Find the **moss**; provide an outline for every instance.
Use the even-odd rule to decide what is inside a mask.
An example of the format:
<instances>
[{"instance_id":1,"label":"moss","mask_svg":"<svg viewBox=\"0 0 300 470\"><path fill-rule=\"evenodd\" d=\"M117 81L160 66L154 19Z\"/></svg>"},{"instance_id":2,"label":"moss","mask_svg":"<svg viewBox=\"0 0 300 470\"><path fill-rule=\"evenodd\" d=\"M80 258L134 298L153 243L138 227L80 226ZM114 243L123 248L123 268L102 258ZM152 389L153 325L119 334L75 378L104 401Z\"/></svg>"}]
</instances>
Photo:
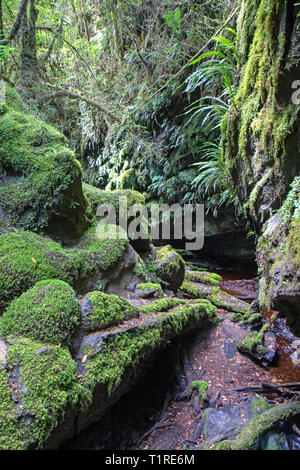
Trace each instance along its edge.
<instances>
[{"instance_id":1,"label":"moss","mask_svg":"<svg viewBox=\"0 0 300 470\"><path fill-rule=\"evenodd\" d=\"M200 402L206 401L208 398L208 394L207 392L209 388L209 386L207 382L202 380L198 380L196 381L192 381L185 390L183 394L184 398L190 399L194 393L195 391L198 395L200 400Z\"/></svg>"},{"instance_id":2,"label":"moss","mask_svg":"<svg viewBox=\"0 0 300 470\"><path fill-rule=\"evenodd\" d=\"M176 298L162 298L150 304L139 307L139 311L144 314L155 313L165 312L176 306L177 306L186 302L185 300Z\"/></svg>"},{"instance_id":3,"label":"moss","mask_svg":"<svg viewBox=\"0 0 300 470\"><path fill-rule=\"evenodd\" d=\"M249 450L254 449L257 441L262 435L273 428L281 422L285 422L290 418L294 416L300 416L300 402L298 401L275 405L258 416L255 416L237 437L235 441L224 441L216 446L216 450Z\"/></svg>"},{"instance_id":4,"label":"moss","mask_svg":"<svg viewBox=\"0 0 300 470\"><path fill-rule=\"evenodd\" d=\"M83 379L83 383L93 388L96 384L106 384L109 393L113 392L123 379L125 372L129 370L134 371L136 367L148 358L154 350L164 345L172 338L183 332L187 328L192 326L203 327L216 322L216 308L204 299L195 303L176 307L168 313L161 313L155 316L155 321L140 324L139 327L125 333L117 335L109 336L106 340L101 353L88 359L86 365L86 374Z\"/></svg>"},{"instance_id":5,"label":"moss","mask_svg":"<svg viewBox=\"0 0 300 470\"><path fill-rule=\"evenodd\" d=\"M127 240L109 239L98 239L95 232L91 230L85 235L76 248L63 249L60 244L34 233L26 232L11 233L0 236L0 308L7 306L9 302L33 286L38 281L50 279L59 279L74 286L78 280L83 280L90 276L104 272L116 266L118 262L125 253L127 246Z\"/></svg>"},{"instance_id":6,"label":"moss","mask_svg":"<svg viewBox=\"0 0 300 470\"><path fill-rule=\"evenodd\" d=\"M242 341L240 345L238 345L239 349L241 349L249 352L250 353L256 353L262 356L266 354L267 351L263 344L265 332L269 329L270 325L267 323L257 332L255 332L251 333L250 337L247 338Z\"/></svg>"},{"instance_id":7,"label":"moss","mask_svg":"<svg viewBox=\"0 0 300 470\"><path fill-rule=\"evenodd\" d=\"M181 290L189 295L194 298L201 298L203 294L201 292L197 286L198 285L196 285L189 281L184 281L181 286L180 289Z\"/></svg>"},{"instance_id":8,"label":"moss","mask_svg":"<svg viewBox=\"0 0 300 470\"><path fill-rule=\"evenodd\" d=\"M117 325L121 323L125 320L139 316L139 310L128 301L116 295L109 295L98 291L89 293L82 299L83 305L86 299L90 302L88 317L89 329L91 331L95 331L109 327L113 325Z\"/></svg>"},{"instance_id":9,"label":"moss","mask_svg":"<svg viewBox=\"0 0 300 470\"><path fill-rule=\"evenodd\" d=\"M137 181L135 171L133 168L130 168L122 173L120 177L119 188L120 189L122 190L127 189L131 189L131 190L135 189L137 185Z\"/></svg>"},{"instance_id":10,"label":"moss","mask_svg":"<svg viewBox=\"0 0 300 470\"><path fill-rule=\"evenodd\" d=\"M70 344L73 336L80 322L81 312L79 304L76 299L75 291L65 282L56 280L42 281L38 283L31 289L12 302L5 312L0 321L0 335L6 337L13 334L19 336L23 336L53 344Z\"/></svg>"},{"instance_id":11,"label":"moss","mask_svg":"<svg viewBox=\"0 0 300 470\"><path fill-rule=\"evenodd\" d=\"M263 318L262 314L260 313L256 313L252 314L250 311L244 314L239 313L229 314L228 317L230 321L242 324L243 325L249 326L255 329L262 326Z\"/></svg>"},{"instance_id":12,"label":"moss","mask_svg":"<svg viewBox=\"0 0 300 470\"><path fill-rule=\"evenodd\" d=\"M86 205L81 188L81 182L82 170L79 163L74 157L73 153L67 148L67 139L52 127L25 112L14 92L8 89L8 99L4 114L0 114L0 163L5 171L6 177L0 188L0 195L1 205L12 224L22 229L36 231L47 229L55 213L65 219L65 225L69 225L68 233L72 232L74 238L79 237L88 224L85 211Z\"/></svg>"},{"instance_id":13,"label":"moss","mask_svg":"<svg viewBox=\"0 0 300 470\"><path fill-rule=\"evenodd\" d=\"M7 371L0 370L0 393L1 397L0 404L0 449L19 450L38 447L42 447L44 443L61 421L68 406L76 407L82 399L86 405L91 398L88 391L77 382L77 370L76 365L67 350L57 346L46 345L26 338L11 340L11 345L8 352L8 360L7 369L17 373L13 388Z\"/></svg>"},{"instance_id":14,"label":"moss","mask_svg":"<svg viewBox=\"0 0 300 470\"><path fill-rule=\"evenodd\" d=\"M204 271L203 272L193 271L186 271L185 275L185 279L188 281L198 282L199 283L208 284L214 286L219 286L221 281L222 281L222 277L217 274Z\"/></svg>"},{"instance_id":15,"label":"moss","mask_svg":"<svg viewBox=\"0 0 300 470\"><path fill-rule=\"evenodd\" d=\"M157 263L156 270L157 276L171 288L177 290L181 285L184 279L185 271L185 263L182 257L169 245L158 250L156 255Z\"/></svg>"},{"instance_id":16,"label":"moss","mask_svg":"<svg viewBox=\"0 0 300 470\"><path fill-rule=\"evenodd\" d=\"M119 215L119 208L120 198L127 197L127 209L133 205L138 204L145 205L145 199L143 195L137 191L125 189L119 190L109 191L105 191L85 183L83 185L83 189L86 196L89 204L92 210L96 213L97 207L101 205L111 204L116 210L116 214Z\"/></svg>"},{"instance_id":17,"label":"moss","mask_svg":"<svg viewBox=\"0 0 300 470\"><path fill-rule=\"evenodd\" d=\"M140 293L142 297L145 296L147 297L149 292L151 292L154 297L158 297L163 295L163 291L160 284L156 283L149 282L145 283L141 283L136 286L137 291Z\"/></svg>"},{"instance_id":18,"label":"moss","mask_svg":"<svg viewBox=\"0 0 300 470\"><path fill-rule=\"evenodd\" d=\"M281 208L263 227L263 233L259 240L257 248L257 257L261 278L259 286L260 307L276 310L287 316L289 325L293 329L293 333L297 336L300 329L299 317L296 298L299 294L300 284L299 274L300 256L300 186L300 177L296 177L293 182L290 190Z\"/></svg>"},{"instance_id":19,"label":"moss","mask_svg":"<svg viewBox=\"0 0 300 470\"><path fill-rule=\"evenodd\" d=\"M283 68L289 46L288 29L285 25L287 4L276 0L243 0L240 17L240 52L243 66L241 79L235 100L235 105L224 119L222 126L222 132L225 158L229 167L233 185L238 188L240 200L249 217L255 220L259 228L269 215L268 212L281 203L284 196L288 172L292 178L299 167L297 153L291 154L289 140L295 131L300 107L292 104L283 91L283 79L288 83L291 79Z\"/></svg>"}]
</instances>

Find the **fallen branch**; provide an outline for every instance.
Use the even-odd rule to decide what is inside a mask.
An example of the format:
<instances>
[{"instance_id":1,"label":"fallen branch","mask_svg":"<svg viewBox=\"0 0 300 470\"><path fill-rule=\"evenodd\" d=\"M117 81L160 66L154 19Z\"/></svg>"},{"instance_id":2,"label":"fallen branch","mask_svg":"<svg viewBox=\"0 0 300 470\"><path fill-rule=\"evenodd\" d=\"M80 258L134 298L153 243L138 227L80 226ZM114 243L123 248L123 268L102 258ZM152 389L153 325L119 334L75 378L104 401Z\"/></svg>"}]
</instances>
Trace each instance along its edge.
<instances>
[{"instance_id":1,"label":"fallen branch","mask_svg":"<svg viewBox=\"0 0 300 470\"><path fill-rule=\"evenodd\" d=\"M300 392L300 385L299 381L294 383L277 384L273 384L263 383L260 385L241 387L233 389L233 391L238 392L262 393L268 393L272 394L274 393L282 395L288 393L286 390L290 390L295 394L299 390Z\"/></svg>"}]
</instances>

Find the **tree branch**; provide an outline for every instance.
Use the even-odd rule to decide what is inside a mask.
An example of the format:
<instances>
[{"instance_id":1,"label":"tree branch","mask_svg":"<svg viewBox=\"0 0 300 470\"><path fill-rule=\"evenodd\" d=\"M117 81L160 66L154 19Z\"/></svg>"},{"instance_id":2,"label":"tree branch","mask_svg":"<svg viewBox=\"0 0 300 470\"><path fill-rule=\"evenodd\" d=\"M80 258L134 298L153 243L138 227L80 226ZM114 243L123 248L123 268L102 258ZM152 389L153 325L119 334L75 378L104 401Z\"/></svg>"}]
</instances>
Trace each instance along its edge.
<instances>
[{"instance_id":1,"label":"tree branch","mask_svg":"<svg viewBox=\"0 0 300 470\"><path fill-rule=\"evenodd\" d=\"M48 95L48 97L45 97L44 100L47 101L56 97L60 96L64 96L81 101L85 102L91 106L95 107L96 108L103 113L110 117L112 120L117 122L121 124L122 121L115 115L106 109L101 105L95 101L85 97L77 93L75 93L61 87L55 86L51 84L47 83L45 84L57 92L56 93L52 95Z\"/></svg>"},{"instance_id":2,"label":"tree branch","mask_svg":"<svg viewBox=\"0 0 300 470\"><path fill-rule=\"evenodd\" d=\"M4 46L14 39L21 25L21 20L26 10L27 4L28 4L28 0L22 0L17 17L13 26L12 27L10 32L7 38L1 41L0 40L0 45Z\"/></svg>"}]
</instances>

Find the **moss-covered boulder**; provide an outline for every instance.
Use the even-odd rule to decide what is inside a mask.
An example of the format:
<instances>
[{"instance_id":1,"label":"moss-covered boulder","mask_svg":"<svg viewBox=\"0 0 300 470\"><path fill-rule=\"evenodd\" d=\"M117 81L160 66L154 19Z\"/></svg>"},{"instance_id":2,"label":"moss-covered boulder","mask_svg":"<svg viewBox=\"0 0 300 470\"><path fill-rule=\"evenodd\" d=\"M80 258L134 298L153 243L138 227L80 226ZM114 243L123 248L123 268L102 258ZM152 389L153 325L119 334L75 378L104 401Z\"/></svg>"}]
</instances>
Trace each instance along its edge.
<instances>
[{"instance_id":1,"label":"moss-covered boulder","mask_svg":"<svg viewBox=\"0 0 300 470\"><path fill-rule=\"evenodd\" d=\"M156 257L157 260L156 269L157 276L171 289L177 291L182 284L185 276L185 264L183 258L169 245L158 250Z\"/></svg>"},{"instance_id":2,"label":"moss-covered boulder","mask_svg":"<svg viewBox=\"0 0 300 470\"><path fill-rule=\"evenodd\" d=\"M136 216L139 217L139 213L134 215L130 214L130 208L136 205L139 205L141 209L146 211L145 200L144 196L140 193L138 191L125 189L123 190L105 191L87 184L83 184L84 192L87 198L90 208L95 215L96 215L98 206L112 206L115 210L116 218L115 223L120 225L120 217L123 216L124 212L120 213L120 211L127 211L125 220L123 221L127 224L129 241L137 252L145 252L151 250L150 241L151 243L151 237L149 233L148 221L148 217L141 216L140 224L133 227L137 234L133 233L130 229L130 224Z\"/></svg>"},{"instance_id":3,"label":"moss-covered boulder","mask_svg":"<svg viewBox=\"0 0 300 470\"><path fill-rule=\"evenodd\" d=\"M84 294L95 288L105 288L107 282L114 278L123 269L135 266L136 258L133 250L128 254L128 241L124 239L113 238L101 239L92 230L87 233L76 247L65 249L59 244L47 238L31 232L14 232L0 236L0 308L6 307L10 301L19 296L25 291L34 286L39 280L58 279L66 282L76 288L77 292ZM110 229L115 233L115 227Z\"/></svg>"},{"instance_id":4,"label":"moss-covered boulder","mask_svg":"<svg viewBox=\"0 0 300 470\"><path fill-rule=\"evenodd\" d=\"M127 300L115 295L109 295L98 291L88 293L81 301L82 307L82 317L81 328L85 331L97 331L114 325L118 325L131 318L138 317L139 315L139 310L135 307Z\"/></svg>"},{"instance_id":5,"label":"moss-covered boulder","mask_svg":"<svg viewBox=\"0 0 300 470\"><path fill-rule=\"evenodd\" d=\"M138 295L143 298L155 297L159 297L163 295L163 291L160 285L160 284L148 282L149 283L141 283L136 286L136 290Z\"/></svg>"},{"instance_id":6,"label":"moss-covered boulder","mask_svg":"<svg viewBox=\"0 0 300 470\"><path fill-rule=\"evenodd\" d=\"M8 347L6 367L0 369L0 450L24 450L43 447L52 433L68 410L76 414L76 408L81 400L85 402L90 399L88 391L80 384L77 378L78 373L75 363L67 349L58 346L46 344L26 338L10 339Z\"/></svg>"},{"instance_id":7,"label":"moss-covered boulder","mask_svg":"<svg viewBox=\"0 0 300 470\"><path fill-rule=\"evenodd\" d=\"M11 335L28 337L37 340L52 344L70 344L73 337L79 325L81 316L80 306L76 298L75 292L67 283L57 280L51 280L40 282L11 303L0 320L0 337L6 337Z\"/></svg>"},{"instance_id":8,"label":"moss-covered boulder","mask_svg":"<svg viewBox=\"0 0 300 470\"><path fill-rule=\"evenodd\" d=\"M85 183L83 183L83 189L88 201L88 203L93 212L96 213L98 205L111 205L115 208L117 216L119 216L119 210L120 198L127 198L127 209L136 204L140 204L145 205L145 199L143 195L137 191L133 190L123 189L122 190L106 191Z\"/></svg>"},{"instance_id":9,"label":"moss-covered boulder","mask_svg":"<svg viewBox=\"0 0 300 470\"><path fill-rule=\"evenodd\" d=\"M22 229L36 231L42 230L61 238L78 238L88 226L86 210L87 204L83 195L81 182L82 172L80 165L67 146L67 139L60 133L52 127L27 112L16 92L8 87L6 95L6 104L0 107L0 161L2 172L0 179L0 208L12 224Z\"/></svg>"},{"instance_id":10,"label":"moss-covered boulder","mask_svg":"<svg viewBox=\"0 0 300 470\"><path fill-rule=\"evenodd\" d=\"M293 423L299 422L300 412L300 401L293 401L272 406L266 402L260 413L255 413L251 420L234 439L228 440L223 440L218 444L211 447L220 450L266 450L265 443L266 436L269 431L278 429L281 423L290 423L290 432L291 436L293 431L292 429ZM257 409L261 408L260 402L264 399L256 399L257 403ZM284 450L281 448L274 448L269 450Z\"/></svg>"}]
</instances>

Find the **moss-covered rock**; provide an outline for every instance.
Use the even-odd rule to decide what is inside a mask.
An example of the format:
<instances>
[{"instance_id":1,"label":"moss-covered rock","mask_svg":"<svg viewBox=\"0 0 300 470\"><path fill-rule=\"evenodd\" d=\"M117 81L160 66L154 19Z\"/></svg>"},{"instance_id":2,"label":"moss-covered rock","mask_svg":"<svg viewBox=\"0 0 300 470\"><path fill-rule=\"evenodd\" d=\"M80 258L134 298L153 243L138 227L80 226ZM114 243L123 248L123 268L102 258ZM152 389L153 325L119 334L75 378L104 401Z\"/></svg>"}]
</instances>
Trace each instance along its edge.
<instances>
[{"instance_id":1,"label":"moss-covered rock","mask_svg":"<svg viewBox=\"0 0 300 470\"><path fill-rule=\"evenodd\" d=\"M80 165L72 153L67 147L67 139L52 127L28 113L23 106L16 92L7 87L6 105L1 106L0 121L0 161L3 173L0 179L0 207L4 212L10 223L22 229L36 231L43 230L62 238L78 238L88 226L86 210L87 204L83 195L81 182L82 172Z\"/></svg>"},{"instance_id":2,"label":"moss-covered rock","mask_svg":"<svg viewBox=\"0 0 300 470\"><path fill-rule=\"evenodd\" d=\"M149 283L141 283L136 286L136 289L139 296L143 298L154 297L159 297L163 295L163 291L160 285L160 284L148 282Z\"/></svg>"},{"instance_id":3,"label":"moss-covered rock","mask_svg":"<svg viewBox=\"0 0 300 470\"><path fill-rule=\"evenodd\" d=\"M139 310L128 301L116 295L109 295L98 291L87 293L87 295L82 299L82 322L81 326L84 331L97 331L114 325L118 325L127 320L139 316Z\"/></svg>"},{"instance_id":4,"label":"moss-covered rock","mask_svg":"<svg viewBox=\"0 0 300 470\"><path fill-rule=\"evenodd\" d=\"M289 324L297 337L300 333L300 317L299 313L300 305L300 177L295 177L292 187L283 205L276 215L271 218L264 228L264 232L260 238L257 249L257 258L261 276L259 295L260 297L260 306L279 311L287 316Z\"/></svg>"},{"instance_id":5,"label":"moss-covered rock","mask_svg":"<svg viewBox=\"0 0 300 470\"><path fill-rule=\"evenodd\" d=\"M7 337L7 346L5 367L0 366L0 449L19 449L56 448L63 440L84 428L97 419L128 390L149 364L157 351L178 335L199 328L204 328L214 324L217 320L215 308L206 299L174 307L171 311L158 314L143 322L136 321L135 325L131 327L125 325L109 330L94 332L83 338L84 349L81 356L75 355L81 362L76 365L67 348L34 341L28 338ZM113 299L121 310L125 307L123 319L129 312L129 305L121 299ZM94 322L94 327L102 326L103 310L90 320ZM92 348L86 338L92 338L96 347ZM97 300L105 298L96 293ZM111 306L113 297L109 296Z\"/></svg>"},{"instance_id":6,"label":"moss-covered rock","mask_svg":"<svg viewBox=\"0 0 300 470\"><path fill-rule=\"evenodd\" d=\"M300 57L299 48L299 17L300 7L286 0L279 2L275 0L243 0L241 4L239 24L241 63L241 79L234 103L223 122L222 129L224 155L232 180L232 184L237 191L241 205L245 208L249 221L260 239L257 252L257 258L262 277L260 285L260 305L277 309L288 316L296 334L300 333L299 318L300 295L299 248L300 219L294 216L294 209L291 205L292 198L296 199L296 191L288 196L286 205L284 202L289 191L290 184L294 181L294 191L299 184L300 162L298 149L300 141L299 123L300 105L293 98L294 81L298 78ZM281 210L274 214L282 205L289 214L286 220Z\"/></svg>"},{"instance_id":7,"label":"moss-covered rock","mask_svg":"<svg viewBox=\"0 0 300 470\"><path fill-rule=\"evenodd\" d=\"M297 148L300 139L299 128L299 119L300 105L292 103L292 82L297 79L299 57L298 45L299 37L297 13L298 7L294 7L285 0L281 2L274 0L242 0L241 5L239 23L239 32L241 36L240 48L242 56L242 75L234 103L224 121L222 130L223 134L224 152L233 182L240 200L257 231L260 232L263 224L269 218L272 211L279 208L293 179L300 171L300 164Z\"/></svg>"},{"instance_id":8,"label":"moss-covered rock","mask_svg":"<svg viewBox=\"0 0 300 470\"><path fill-rule=\"evenodd\" d=\"M98 206L104 206L111 205L115 210L116 220L114 221L116 224L120 224L124 213L120 214L120 209L123 211L127 211L125 215L127 217L122 222L127 224L129 240L134 248L139 252L150 251L150 246L151 238L149 231L147 218L141 217L140 227L134 227L138 233L139 237L138 239L134 233L131 233L130 224L134 220L135 215L130 214L130 209L133 206L138 205L146 211L145 203L145 199L143 195L137 191L133 190L123 190L105 191L84 183L83 188L91 210L96 214Z\"/></svg>"},{"instance_id":9,"label":"moss-covered rock","mask_svg":"<svg viewBox=\"0 0 300 470\"><path fill-rule=\"evenodd\" d=\"M73 337L80 322L81 313L80 306L76 298L75 292L67 283L57 280L51 280L40 282L11 303L0 320L0 336L5 337L12 335L29 337L30 338L52 344L70 344Z\"/></svg>"},{"instance_id":10,"label":"moss-covered rock","mask_svg":"<svg viewBox=\"0 0 300 470\"><path fill-rule=\"evenodd\" d=\"M60 244L42 236L29 232L14 232L0 236L0 308L7 306L9 302L33 286L38 281L50 279L59 279L68 283L81 293L85 290L84 280L91 279L89 286L99 284L104 274L109 272L110 277L114 275L113 269L118 267L127 251L128 243L126 239L99 239L92 230L86 234L77 247L66 249L62 248Z\"/></svg>"},{"instance_id":11,"label":"moss-covered rock","mask_svg":"<svg viewBox=\"0 0 300 470\"><path fill-rule=\"evenodd\" d=\"M154 313L158 313L165 312L177 306L186 302L184 299L180 299L175 297L173 298L163 298L151 303L151 304L141 306L139 309L140 312L145 314Z\"/></svg>"},{"instance_id":12,"label":"moss-covered rock","mask_svg":"<svg viewBox=\"0 0 300 470\"><path fill-rule=\"evenodd\" d=\"M200 402L207 401L208 397L208 392L209 386L207 382L202 380L195 380L190 383L184 391L183 394L183 398L188 399L190 399L194 394L195 393L198 395Z\"/></svg>"},{"instance_id":13,"label":"moss-covered rock","mask_svg":"<svg viewBox=\"0 0 300 470\"><path fill-rule=\"evenodd\" d=\"M185 274L185 264L183 258L169 245L158 250L156 258L157 260L156 271L157 275L169 288L177 291L182 284Z\"/></svg>"},{"instance_id":14,"label":"moss-covered rock","mask_svg":"<svg viewBox=\"0 0 300 470\"><path fill-rule=\"evenodd\" d=\"M300 413L300 401L295 401L276 405L271 407L269 405L264 412L259 415L254 416L250 422L242 431L235 440L225 440L219 443L216 447L217 450L255 450L260 448L259 442L269 430L278 426L281 422L285 422L293 418L296 420L299 419Z\"/></svg>"},{"instance_id":15,"label":"moss-covered rock","mask_svg":"<svg viewBox=\"0 0 300 470\"><path fill-rule=\"evenodd\" d=\"M97 385L99 381L107 385L109 392L112 393L122 381L124 375L128 369L132 370L140 363L150 357L154 350L166 344L172 338L187 331L192 328L200 328L217 322L216 309L208 300L199 300L198 301L177 306L170 311L160 313L151 318L146 322L142 322L135 325L124 330L114 331L111 334L107 333L99 337L97 343L101 345L101 349L95 355L95 350L91 349L85 339L86 349L81 353L86 355L87 359L84 366L84 376L83 383Z\"/></svg>"},{"instance_id":16,"label":"moss-covered rock","mask_svg":"<svg viewBox=\"0 0 300 470\"><path fill-rule=\"evenodd\" d=\"M217 287L209 286L202 284L195 283L191 281L184 281L180 288L184 292L192 298L208 299L211 303L219 308L224 309L230 312L235 312L244 315L250 316L250 305L243 301L227 293L222 291Z\"/></svg>"},{"instance_id":17,"label":"moss-covered rock","mask_svg":"<svg viewBox=\"0 0 300 470\"><path fill-rule=\"evenodd\" d=\"M198 282L202 284L206 284L219 287L221 280L222 282L222 278L219 274L212 273L205 271L196 271L186 270L185 275L185 280L189 281Z\"/></svg>"},{"instance_id":18,"label":"moss-covered rock","mask_svg":"<svg viewBox=\"0 0 300 470\"><path fill-rule=\"evenodd\" d=\"M119 216L119 212L120 198L127 198L127 209L136 204L140 204L145 205L145 199L143 195L137 191L133 190L126 189L110 191L106 191L85 183L83 183L83 189L86 196L89 204L93 212L96 213L98 205L111 205L115 208L117 216Z\"/></svg>"},{"instance_id":19,"label":"moss-covered rock","mask_svg":"<svg viewBox=\"0 0 300 470\"><path fill-rule=\"evenodd\" d=\"M65 412L69 408L75 409L81 399L86 403L90 398L88 393L77 380L77 368L68 350L60 347L42 343L27 338L11 339L8 353L6 369L0 369L0 450L21 450L43 447L48 438L64 417Z\"/></svg>"}]
</instances>

